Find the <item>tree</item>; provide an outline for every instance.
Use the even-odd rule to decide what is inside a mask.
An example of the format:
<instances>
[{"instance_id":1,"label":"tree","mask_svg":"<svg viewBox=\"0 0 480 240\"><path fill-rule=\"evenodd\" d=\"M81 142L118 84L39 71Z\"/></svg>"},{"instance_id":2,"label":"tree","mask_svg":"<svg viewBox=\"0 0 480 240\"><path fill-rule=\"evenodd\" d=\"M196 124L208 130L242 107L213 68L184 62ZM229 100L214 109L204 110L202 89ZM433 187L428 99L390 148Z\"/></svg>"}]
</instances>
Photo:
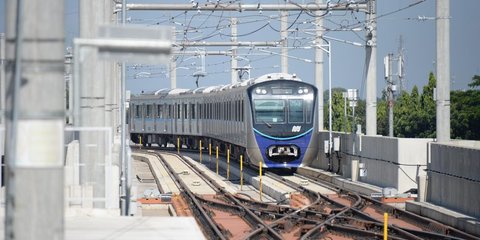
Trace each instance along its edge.
<instances>
[{"instance_id":1,"label":"tree","mask_svg":"<svg viewBox=\"0 0 480 240\"><path fill-rule=\"evenodd\" d=\"M480 86L480 75L474 75L472 78L472 82L467 85L471 88L475 88Z\"/></svg>"},{"instance_id":2,"label":"tree","mask_svg":"<svg viewBox=\"0 0 480 240\"><path fill-rule=\"evenodd\" d=\"M386 136L388 135L388 106L386 98L386 91L382 91L382 97L381 99L377 99L377 134L383 135Z\"/></svg>"},{"instance_id":3,"label":"tree","mask_svg":"<svg viewBox=\"0 0 480 240\"><path fill-rule=\"evenodd\" d=\"M418 133L416 137L425 138L432 138L436 137L436 106L435 102L433 98L433 92L436 85L436 79L432 71L431 73L430 71L428 85L424 86L422 94L420 98L420 105L421 109L419 109L418 122L419 126Z\"/></svg>"},{"instance_id":4,"label":"tree","mask_svg":"<svg viewBox=\"0 0 480 240\"><path fill-rule=\"evenodd\" d=\"M480 106L480 90L470 90L466 91L451 91L451 139L461 139L480 140L480 108L477 106Z\"/></svg>"}]
</instances>

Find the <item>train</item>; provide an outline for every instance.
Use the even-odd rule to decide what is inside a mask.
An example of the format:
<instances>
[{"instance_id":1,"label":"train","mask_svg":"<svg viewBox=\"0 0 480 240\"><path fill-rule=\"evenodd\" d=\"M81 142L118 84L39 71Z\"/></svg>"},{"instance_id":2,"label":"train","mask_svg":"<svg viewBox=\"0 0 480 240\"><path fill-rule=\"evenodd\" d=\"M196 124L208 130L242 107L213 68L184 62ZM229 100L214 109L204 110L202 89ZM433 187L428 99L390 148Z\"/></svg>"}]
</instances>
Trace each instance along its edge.
<instances>
[{"instance_id":1,"label":"train","mask_svg":"<svg viewBox=\"0 0 480 240\"><path fill-rule=\"evenodd\" d=\"M202 87L195 89L163 89L153 92L131 95L129 103L128 118L130 138L134 143L140 143L147 146L154 144L164 148L168 145L180 146L192 149L202 148L215 154L216 148L225 156L228 150L231 157L238 159L242 154L245 163L258 167L261 163L263 168L283 168L294 169L312 162L316 158L318 151L318 115L316 110L317 98L317 87L302 81L295 74L277 73L270 73L259 77L234 84L219 86Z\"/></svg>"}]
</instances>

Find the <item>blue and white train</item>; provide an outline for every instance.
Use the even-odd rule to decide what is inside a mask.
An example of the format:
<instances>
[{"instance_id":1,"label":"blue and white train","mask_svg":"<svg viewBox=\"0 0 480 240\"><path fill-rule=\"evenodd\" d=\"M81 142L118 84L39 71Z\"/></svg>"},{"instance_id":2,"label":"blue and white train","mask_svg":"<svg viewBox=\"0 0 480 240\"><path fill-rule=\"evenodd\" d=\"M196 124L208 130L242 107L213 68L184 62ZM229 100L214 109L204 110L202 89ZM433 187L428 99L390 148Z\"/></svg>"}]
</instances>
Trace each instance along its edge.
<instances>
[{"instance_id":1,"label":"blue and white train","mask_svg":"<svg viewBox=\"0 0 480 240\"><path fill-rule=\"evenodd\" d=\"M302 165L309 164L317 156L318 148L318 115L316 110L317 90L313 85L303 82L294 75L278 73L272 73L250 80L231 85L198 88L193 90L181 89L164 89L146 94L133 95L130 100L129 127L132 141L139 143L141 138L144 145L158 144L165 147L168 143L176 145L179 138L182 146L195 149L199 149L199 141L202 140L202 147L207 150L211 145L214 153L217 145L223 155L229 149L232 156L238 159L240 155L244 155L247 162L257 167L262 160L264 168L296 168Z\"/></svg>"}]
</instances>

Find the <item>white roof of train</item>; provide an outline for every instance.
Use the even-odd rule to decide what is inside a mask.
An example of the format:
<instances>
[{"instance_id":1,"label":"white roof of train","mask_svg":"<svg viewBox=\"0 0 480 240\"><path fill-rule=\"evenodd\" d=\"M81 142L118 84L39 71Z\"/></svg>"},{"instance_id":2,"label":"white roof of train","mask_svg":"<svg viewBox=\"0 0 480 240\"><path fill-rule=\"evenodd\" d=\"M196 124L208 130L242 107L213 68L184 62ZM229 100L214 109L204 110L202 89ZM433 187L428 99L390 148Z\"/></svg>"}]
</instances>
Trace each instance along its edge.
<instances>
[{"instance_id":1,"label":"white roof of train","mask_svg":"<svg viewBox=\"0 0 480 240\"><path fill-rule=\"evenodd\" d=\"M196 94L197 93L208 93L220 91L233 88L246 86L251 85L262 82L273 80L286 80L301 81L301 79L297 78L296 74L280 73L269 73L253 79L251 79L233 84L213 86L207 87L201 87L194 89L183 89L179 88L173 89L164 88L150 93L143 93L139 95L176 95L190 93Z\"/></svg>"}]
</instances>

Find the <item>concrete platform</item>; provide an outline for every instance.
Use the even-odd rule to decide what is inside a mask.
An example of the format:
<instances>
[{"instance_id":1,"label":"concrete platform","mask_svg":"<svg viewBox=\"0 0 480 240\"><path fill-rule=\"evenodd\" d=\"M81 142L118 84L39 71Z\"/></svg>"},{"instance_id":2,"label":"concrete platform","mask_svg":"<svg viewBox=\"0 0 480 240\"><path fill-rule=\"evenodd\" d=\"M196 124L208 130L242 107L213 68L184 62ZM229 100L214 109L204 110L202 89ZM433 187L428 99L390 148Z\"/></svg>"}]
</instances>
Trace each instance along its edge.
<instances>
[{"instance_id":1,"label":"concrete platform","mask_svg":"<svg viewBox=\"0 0 480 240\"><path fill-rule=\"evenodd\" d=\"M182 180L189 188L193 193L203 195L212 195L216 194L215 190L206 182L199 176L192 171L189 166L187 166L182 162L174 155L164 154L163 157L164 159L180 177Z\"/></svg>"},{"instance_id":2,"label":"concrete platform","mask_svg":"<svg viewBox=\"0 0 480 240\"><path fill-rule=\"evenodd\" d=\"M251 184L251 186L244 186L243 191L238 191L240 188L239 183L240 174L239 163L231 160L230 167L230 181L226 180L225 175L227 167L226 159L222 157L219 160L220 175L224 176L217 176L221 179L224 179L228 185L235 187L236 191L249 196L258 201L260 200L258 189L259 189L259 181L258 172L249 171L244 168L244 172L243 175L245 184ZM266 176L262 176L262 202L272 202L276 201L288 204L288 195L297 191ZM202 163L205 167L210 169L215 168L215 158L210 163L207 155ZM197 160L197 155L189 155L192 159ZM216 175L215 170L210 174ZM254 186L257 190L253 189Z\"/></svg>"},{"instance_id":3,"label":"concrete platform","mask_svg":"<svg viewBox=\"0 0 480 240\"><path fill-rule=\"evenodd\" d=\"M373 193L382 193L382 188L380 187L365 183L356 181L356 182L351 181L350 179L346 179L341 176L334 173L325 171L321 169L317 169L309 167L301 167L297 169L297 173L305 176L322 179L333 184L351 191L360 193L365 195L369 195Z\"/></svg>"},{"instance_id":4,"label":"concrete platform","mask_svg":"<svg viewBox=\"0 0 480 240\"><path fill-rule=\"evenodd\" d=\"M284 178L297 184L301 185L307 189L311 191L317 192L321 194L335 194L336 192L326 188L314 183L304 179L298 176L286 176Z\"/></svg>"},{"instance_id":5,"label":"concrete platform","mask_svg":"<svg viewBox=\"0 0 480 240\"><path fill-rule=\"evenodd\" d=\"M406 201L406 210L417 214L426 217L430 218L463 231L480 237L480 220L445 208L426 202L422 202Z\"/></svg>"},{"instance_id":6,"label":"concrete platform","mask_svg":"<svg viewBox=\"0 0 480 240\"><path fill-rule=\"evenodd\" d=\"M181 192L180 191L177 187L174 182L169 176L167 171L160 162L158 158L151 155L139 153L132 153L133 158L147 162L152 170L152 173L162 192L163 193L169 193L178 194Z\"/></svg>"},{"instance_id":7,"label":"concrete platform","mask_svg":"<svg viewBox=\"0 0 480 240\"><path fill-rule=\"evenodd\" d=\"M85 216L81 217L74 217L66 218L65 240L104 240L108 239L123 240L129 240L133 239L140 240L177 239L181 240L188 239L205 239L201 231L193 218L188 217L87 217Z\"/></svg>"}]
</instances>

